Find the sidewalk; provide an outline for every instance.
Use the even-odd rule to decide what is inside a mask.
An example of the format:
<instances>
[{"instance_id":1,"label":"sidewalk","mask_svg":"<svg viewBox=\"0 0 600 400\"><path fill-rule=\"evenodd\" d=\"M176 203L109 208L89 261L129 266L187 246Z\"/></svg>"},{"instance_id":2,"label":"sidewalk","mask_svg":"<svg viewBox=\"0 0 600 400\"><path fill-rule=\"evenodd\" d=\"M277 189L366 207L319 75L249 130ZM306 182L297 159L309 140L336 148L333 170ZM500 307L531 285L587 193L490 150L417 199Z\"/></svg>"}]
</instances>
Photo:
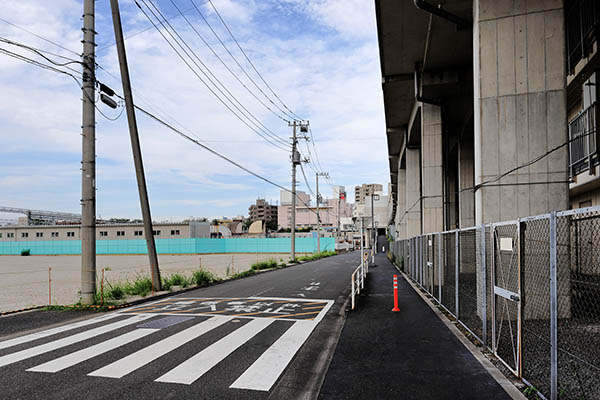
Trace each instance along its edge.
<instances>
[{"instance_id":1,"label":"sidewalk","mask_svg":"<svg viewBox=\"0 0 600 400\"><path fill-rule=\"evenodd\" d=\"M399 302L400 312L393 313L393 296L392 287L393 275L399 273L382 252L376 256L377 267L370 269L365 285L365 290L359 299L355 311L350 311L320 393L319 399L512 399L445 325L404 279L399 274Z\"/></svg>"}]
</instances>

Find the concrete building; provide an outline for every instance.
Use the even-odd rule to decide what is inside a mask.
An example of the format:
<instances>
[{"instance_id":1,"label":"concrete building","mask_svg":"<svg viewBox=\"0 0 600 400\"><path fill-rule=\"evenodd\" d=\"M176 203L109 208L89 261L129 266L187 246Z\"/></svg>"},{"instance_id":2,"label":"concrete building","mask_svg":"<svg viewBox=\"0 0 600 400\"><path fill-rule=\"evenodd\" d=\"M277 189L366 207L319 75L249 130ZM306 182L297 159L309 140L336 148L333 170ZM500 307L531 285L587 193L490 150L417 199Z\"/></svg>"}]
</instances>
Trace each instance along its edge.
<instances>
[{"instance_id":1,"label":"concrete building","mask_svg":"<svg viewBox=\"0 0 600 400\"><path fill-rule=\"evenodd\" d=\"M374 237L373 228L376 230L377 234L385 234L389 219L389 197L382 191L377 191L371 195L366 196L364 202L356 204L352 214L357 229L360 229L360 224L361 218L364 223L365 233L369 239Z\"/></svg>"},{"instance_id":2,"label":"concrete building","mask_svg":"<svg viewBox=\"0 0 600 400\"><path fill-rule=\"evenodd\" d=\"M363 184L359 186L355 186L355 203L364 203L366 196L369 196L376 192L380 192L383 190L383 186L380 184Z\"/></svg>"},{"instance_id":3,"label":"concrete building","mask_svg":"<svg viewBox=\"0 0 600 400\"><path fill-rule=\"evenodd\" d=\"M80 240L80 225L39 225L37 226L10 226L0 227L0 242L31 241L53 241L76 240ZM156 238L211 238L211 227L208 222L204 222L190 221L191 222L171 223L153 223L154 234ZM129 224L111 224L97 225L96 230L96 236L97 240L145 239L143 223L131 223Z\"/></svg>"},{"instance_id":4,"label":"concrete building","mask_svg":"<svg viewBox=\"0 0 600 400\"><path fill-rule=\"evenodd\" d=\"M568 1L448 0L440 8L425 1L401 0L376 0L376 7L392 197L390 223L400 239L420 234L507 220L558 210L600 204L598 164L595 72L599 65L595 35L599 12L595 2L590 0Z\"/></svg>"},{"instance_id":5,"label":"concrete building","mask_svg":"<svg viewBox=\"0 0 600 400\"><path fill-rule=\"evenodd\" d=\"M249 219L254 222L254 221L261 220L265 221L266 223L270 222L277 223L278 217L277 219L278 211L278 206L274 205L270 205L265 199L257 199L255 204L249 207Z\"/></svg>"},{"instance_id":6,"label":"concrete building","mask_svg":"<svg viewBox=\"0 0 600 400\"><path fill-rule=\"evenodd\" d=\"M319 214L322 227L326 229L337 229L339 219L345 217L350 217L352 214L352 205L346 202L346 198L338 198L324 199L319 206ZM313 228L317 228L317 209L316 205L311 205L310 196L303 192L297 192L297 194L302 200L302 202L298 201L296 205L296 228L304 228L308 227ZM291 226L291 215L292 211L291 202L287 203L283 202L284 191L282 191L282 205L279 206L278 213L278 228L283 229L289 229Z\"/></svg>"}]
</instances>

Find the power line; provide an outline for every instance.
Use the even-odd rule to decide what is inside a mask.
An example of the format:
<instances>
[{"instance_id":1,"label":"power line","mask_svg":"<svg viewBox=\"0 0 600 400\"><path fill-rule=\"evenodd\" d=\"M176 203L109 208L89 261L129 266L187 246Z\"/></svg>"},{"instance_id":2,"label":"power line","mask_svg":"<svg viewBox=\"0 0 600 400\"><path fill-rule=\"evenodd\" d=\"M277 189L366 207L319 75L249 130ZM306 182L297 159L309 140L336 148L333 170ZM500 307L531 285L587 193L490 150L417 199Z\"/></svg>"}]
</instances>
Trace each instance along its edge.
<instances>
[{"instance_id":1,"label":"power line","mask_svg":"<svg viewBox=\"0 0 600 400\"><path fill-rule=\"evenodd\" d=\"M256 121L252 123L260 130L273 139L278 141L287 147L287 142L269 129L245 107L240 103L237 99L214 74L206 64L204 64L200 58L181 36L171 24L168 21L166 22L177 37L216 81L220 84L230 97L249 115ZM225 94L193 59L178 41L164 25L161 21L163 27L171 37L182 49L186 54L210 82L240 113L244 114L242 110ZM155 10L164 18L164 16L158 7L154 4L152 0L148 0ZM145 0L141 0L149 9L155 18L160 20L152 10L148 6ZM251 121L253 120L245 115L243 115ZM259 135L264 138L260 133ZM266 137L265 140L269 141Z\"/></svg>"},{"instance_id":2,"label":"power line","mask_svg":"<svg viewBox=\"0 0 600 400\"><path fill-rule=\"evenodd\" d=\"M57 43L53 41L24 28L18 25L6 20L2 18L0 18L0 22L1 21L18 29L28 33L55 46L60 48L73 54L77 56L81 56L80 53L76 52Z\"/></svg>"},{"instance_id":3,"label":"power line","mask_svg":"<svg viewBox=\"0 0 600 400\"><path fill-rule=\"evenodd\" d=\"M278 118L285 122L289 123L290 121L276 112L270 107L266 104L252 91L248 87L230 68L213 48L200 33L179 8L173 0L170 0L173 5L179 12L181 16L185 19L188 24L196 34L210 50L213 54L223 65L227 70L248 92L264 107Z\"/></svg>"},{"instance_id":4,"label":"power line","mask_svg":"<svg viewBox=\"0 0 600 400\"><path fill-rule=\"evenodd\" d=\"M595 130L568 140L527 162L485 181L470 187L464 188L458 191L457 194L468 191L476 191L485 186L509 186L518 185L514 183L498 184L492 185L493 183L498 181L510 174L526 167L530 166L562 148L574 141L596 133ZM411 207L406 210L399 221L400 223L408 213L421 201L425 199L445 197L443 195L430 195L426 196L420 196ZM570 181L543 181L541 182L529 182L526 184L544 184L563 183L567 183Z\"/></svg>"},{"instance_id":5,"label":"power line","mask_svg":"<svg viewBox=\"0 0 600 400\"><path fill-rule=\"evenodd\" d=\"M249 63L265 85L283 106L287 110L294 116L300 120L304 120L296 114L290 109L286 105L277 94L265 80L257 69L241 46L224 20L221 16L214 4L212 0L208 0L216 14L244 56Z\"/></svg>"},{"instance_id":6,"label":"power line","mask_svg":"<svg viewBox=\"0 0 600 400\"><path fill-rule=\"evenodd\" d=\"M194 2L194 0L189 0L195 7L197 12L201 17L207 25L213 34L217 39L221 45L233 60L243 73L269 102L281 112L289 118L293 119L297 118L292 114L288 113L271 99L248 73L244 67L240 63L230 50L212 26L208 20Z\"/></svg>"},{"instance_id":7,"label":"power line","mask_svg":"<svg viewBox=\"0 0 600 400\"><path fill-rule=\"evenodd\" d=\"M252 126L236 112L232 109L230 105L225 102L215 91L198 73L168 39L144 10L137 1L134 0L136 4L145 16L153 25L158 32L178 56L219 101L244 124L270 144L287 152L288 149L279 144L268 139L258 130ZM163 25L163 27L167 32L204 75L210 80L204 71L202 70L185 49L177 40L169 30ZM145 4L156 19L160 20L147 4L145 0L140 0ZM223 93L218 87L216 88L222 93ZM237 106L233 105L233 106L239 110ZM216 86L212 81L211 83ZM225 94L223 95L227 98Z\"/></svg>"}]
</instances>

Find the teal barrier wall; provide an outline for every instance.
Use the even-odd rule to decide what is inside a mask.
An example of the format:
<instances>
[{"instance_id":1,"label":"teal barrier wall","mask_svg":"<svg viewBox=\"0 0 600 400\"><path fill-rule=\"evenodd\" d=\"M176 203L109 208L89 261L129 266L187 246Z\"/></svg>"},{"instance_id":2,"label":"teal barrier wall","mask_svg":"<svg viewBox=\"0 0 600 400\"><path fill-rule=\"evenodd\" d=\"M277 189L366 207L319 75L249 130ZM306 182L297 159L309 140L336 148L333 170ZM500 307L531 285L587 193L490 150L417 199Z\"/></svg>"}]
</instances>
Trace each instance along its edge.
<instances>
[{"instance_id":1,"label":"teal barrier wall","mask_svg":"<svg viewBox=\"0 0 600 400\"><path fill-rule=\"evenodd\" d=\"M243 238L220 239L190 238L192 239L156 239L157 253L162 254L195 254L218 253L289 253L291 241L289 238ZM31 255L76 255L81 254L81 243L78 239L68 241L38 241L0 242L0 255L20 255L22 250L29 250ZM145 239L135 240L96 240L97 254L147 254ZM296 238L295 249L297 253L313 253L317 251L317 238ZM335 238L321 238L321 251L333 251L335 246Z\"/></svg>"}]
</instances>

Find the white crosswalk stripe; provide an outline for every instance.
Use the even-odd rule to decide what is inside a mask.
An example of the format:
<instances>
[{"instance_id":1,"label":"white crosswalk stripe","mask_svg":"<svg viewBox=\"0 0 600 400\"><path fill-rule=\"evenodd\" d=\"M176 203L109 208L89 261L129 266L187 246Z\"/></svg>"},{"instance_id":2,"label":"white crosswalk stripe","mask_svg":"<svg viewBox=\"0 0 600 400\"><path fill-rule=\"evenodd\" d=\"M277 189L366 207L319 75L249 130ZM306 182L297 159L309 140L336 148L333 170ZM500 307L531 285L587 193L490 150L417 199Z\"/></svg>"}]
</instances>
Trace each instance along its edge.
<instances>
[{"instance_id":1,"label":"white crosswalk stripe","mask_svg":"<svg viewBox=\"0 0 600 400\"><path fill-rule=\"evenodd\" d=\"M230 354L272 323L275 321L264 319L255 319L213 344L167 373L155 381L164 382L186 384L191 384L211 369Z\"/></svg>"},{"instance_id":2,"label":"white crosswalk stripe","mask_svg":"<svg viewBox=\"0 0 600 400\"><path fill-rule=\"evenodd\" d=\"M86 331L31 348L0 357L0 367L4 366L33 357L83 341L108 332L139 322L152 317L152 315L138 315L126 319Z\"/></svg>"},{"instance_id":3,"label":"white crosswalk stripe","mask_svg":"<svg viewBox=\"0 0 600 400\"><path fill-rule=\"evenodd\" d=\"M56 334L82 327L101 322L117 317L117 314L110 314L74 323L46 330L15 338L0 342L0 350L6 348L29 342Z\"/></svg>"},{"instance_id":4,"label":"white crosswalk stripe","mask_svg":"<svg viewBox=\"0 0 600 400\"><path fill-rule=\"evenodd\" d=\"M239 389L244 389L264 391L268 391L273 385L313 330L316 325L314 321L298 321L289 329L271 346L229 387Z\"/></svg>"},{"instance_id":5,"label":"white crosswalk stripe","mask_svg":"<svg viewBox=\"0 0 600 400\"><path fill-rule=\"evenodd\" d=\"M40 372L48 372L52 373L57 372L102 354L146 336L159 330L157 329L137 329L127 333L73 353L64 356L29 369L27 371Z\"/></svg>"},{"instance_id":6,"label":"white crosswalk stripe","mask_svg":"<svg viewBox=\"0 0 600 400\"><path fill-rule=\"evenodd\" d=\"M90 373L87 375L94 376L116 378L120 378L136 370L205 333L229 321L233 317L215 316L198 324L177 333L106 366Z\"/></svg>"},{"instance_id":7,"label":"white crosswalk stripe","mask_svg":"<svg viewBox=\"0 0 600 400\"><path fill-rule=\"evenodd\" d=\"M294 315L268 316L226 315L169 316L161 317L154 313L127 314L117 313L82 321L0 342L0 350L6 349L0 357L0 375L3 367L31 358L44 355L37 364L29 368L27 372L53 374L89 362L96 357L106 354L106 365L96 363L88 375L94 377L120 379L152 363L150 379L154 379L157 384L201 385L211 384L208 379L201 380L210 370L218 374L219 369L229 369L235 357L243 357L251 365L235 379L229 388L262 391L269 391L284 371L331 306L332 301L318 301L327 303L312 320L314 302L297 314L311 319L290 319ZM200 350L189 354L179 351L178 356L184 355L185 360L178 364L167 368L162 364L152 362L174 351L223 325L228 324L228 329L213 333L214 341ZM251 345L245 346L254 338L262 345L271 344L267 349ZM98 339L86 346L85 341L113 332L106 340ZM271 338L273 333L282 331L278 338ZM78 349L70 350L69 346L79 343ZM12 353L10 348L21 344ZM275 329L264 331L273 324ZM143 345L134 342L143 339ZM52 335L63 334L58 339ZM50 353L63 348L60 353ZM87 328L80 331L75 330L79 328Z\"/></svg>"}]
</instances>

